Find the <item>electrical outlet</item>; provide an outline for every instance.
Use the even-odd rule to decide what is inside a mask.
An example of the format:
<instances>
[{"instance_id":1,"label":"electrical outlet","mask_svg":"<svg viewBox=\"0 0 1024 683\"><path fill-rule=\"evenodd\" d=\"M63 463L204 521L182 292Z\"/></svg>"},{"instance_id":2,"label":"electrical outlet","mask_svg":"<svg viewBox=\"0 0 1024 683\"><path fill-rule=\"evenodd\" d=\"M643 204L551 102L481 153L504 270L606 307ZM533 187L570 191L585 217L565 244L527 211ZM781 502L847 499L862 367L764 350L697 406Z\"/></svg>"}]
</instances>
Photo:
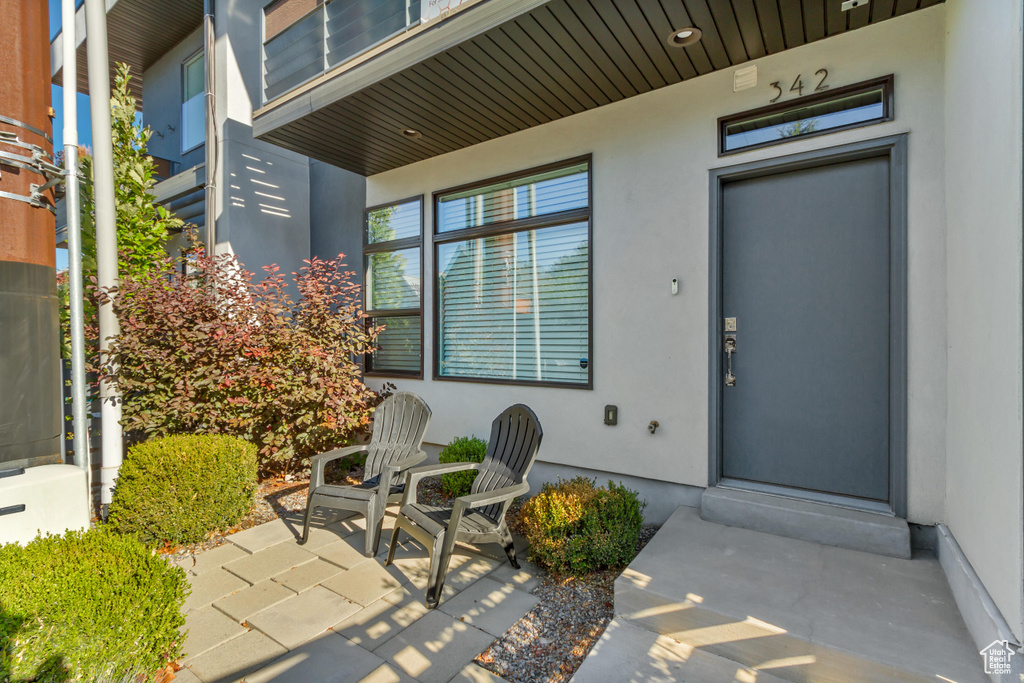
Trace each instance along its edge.
<instances>
[{"instance_id":1,"label":"electrical outlet","mask_svg":"<svg viewBox=\"0 0 1024 683\"><path fill-rule=\"evenodd\" d=\"M870 0L845 0L841 5L841 11L846 12L859 7L864 6L869 4Z\"/></svg>"}]
</instances>

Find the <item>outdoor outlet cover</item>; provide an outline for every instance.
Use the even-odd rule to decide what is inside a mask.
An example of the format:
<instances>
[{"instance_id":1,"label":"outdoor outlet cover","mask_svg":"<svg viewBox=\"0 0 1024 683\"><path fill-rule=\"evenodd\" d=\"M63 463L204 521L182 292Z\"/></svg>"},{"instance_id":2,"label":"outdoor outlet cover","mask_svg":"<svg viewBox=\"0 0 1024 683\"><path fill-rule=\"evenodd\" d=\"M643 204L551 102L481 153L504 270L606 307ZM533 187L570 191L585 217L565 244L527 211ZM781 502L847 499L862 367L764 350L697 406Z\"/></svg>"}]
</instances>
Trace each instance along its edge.
<instances>
[{"instance_id":1,"label":"outdoor outlet cover","mask_svg":"<svg viewBox=\"0 0 1024 683\"><path fill-rule=\"evenodd\" d=\"M614 405L606 405L604 409L604 425L613 426L617 425L617 414L618 408Z\"/></svg>"}]
</instances>

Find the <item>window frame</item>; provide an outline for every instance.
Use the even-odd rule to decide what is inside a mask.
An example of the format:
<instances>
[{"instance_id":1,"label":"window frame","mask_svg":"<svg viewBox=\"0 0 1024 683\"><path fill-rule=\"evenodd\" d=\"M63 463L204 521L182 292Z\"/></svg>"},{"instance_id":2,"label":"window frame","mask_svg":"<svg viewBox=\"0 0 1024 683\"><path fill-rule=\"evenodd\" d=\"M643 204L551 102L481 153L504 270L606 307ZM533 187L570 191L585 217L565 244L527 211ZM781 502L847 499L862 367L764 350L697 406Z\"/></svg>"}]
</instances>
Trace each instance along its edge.
<instances>
[{"instance_id":1,"label":"window frame","mask_svg":"<svg viewBox=\"0 0 1024 683\"><path fill-rule=\"evenodd\" d=\"M404 372L392 370L373 370L372 353L364 354L364 375L368 377L385 377L409 379L423 379L424 357L424 263L424 233L425 225L424 208L425 204L423 194L367 207L363 211L362 232L363 250L362 254L363 310L368 328L373 321L389 317L410 317L418 315L420 320L419 331L420 348L419 359L419 368L417 372ZM367 277L370 254L392 252L418 247L420 256L419 276L420 280L419 305L418 309L386 309L378 311L370 310L367 306ZM368 218L373 211L414 202L419 204L419 236L381 242L369 243Z\"/></svg>"},{"instance_id":2,"label":"window frame","mask_svg":"<svg viewBox=\"0 0 1024 683\"><path fill-rule=\"evenodd\" d=\"M204 104L204 128L202 138L199 142L189 147L185 147L185 122L184 109L187 102L185 96L187 67L198 59L203 59L204 88L200 94L205 97L205 72L206 68L205 59L205 48L201 48L182 60L180 67L181 81L179 114L180 112L179 129L179 146L181 155L187 154L204 146L206 142L205 137L205 101Z\"/></svg>"},{"instance_id":3,"label":"window frame","mask_svg":"<svg viewBox=\"0 0 1024 683\"><path fill-rule=\"evenodd\" d=\"M432 262L433 266L432 357L432 379L436 381L585 390L592 390L594 381L594 325L593 212L593 154L587 154L432 192ZM588 281L587 290L588 302L587 383L575 383L545 380L538 381L480 377L455 377L441 374L440 343L441 328L438 253L441 244L509 234L584 222L587 224L587 265ZM440 233L438 202L441 196L467 191L563 168L586 163L588 200L586 208L565 210L557 213L520 219L511 219L479 226Z\"/></svg>"},{"instance_id":4,"label":"window frame","mask_svg":"<svg viewBox=\"0 0 1024 683\"><path fill-rule=\"evenodd\" d=\"M719 118L717 123L718 133L718 156L722 157L839 132L893 121L895 117L895 78L893 73L889 75L823 91ZM798 109L862 92L868 92L880 87L882 91L883 116L865 121L860 121L790 137L757 143L730 150L726 149L726 130L729 125L751 118L756 118Z\"/></svg>"}]
</instances>

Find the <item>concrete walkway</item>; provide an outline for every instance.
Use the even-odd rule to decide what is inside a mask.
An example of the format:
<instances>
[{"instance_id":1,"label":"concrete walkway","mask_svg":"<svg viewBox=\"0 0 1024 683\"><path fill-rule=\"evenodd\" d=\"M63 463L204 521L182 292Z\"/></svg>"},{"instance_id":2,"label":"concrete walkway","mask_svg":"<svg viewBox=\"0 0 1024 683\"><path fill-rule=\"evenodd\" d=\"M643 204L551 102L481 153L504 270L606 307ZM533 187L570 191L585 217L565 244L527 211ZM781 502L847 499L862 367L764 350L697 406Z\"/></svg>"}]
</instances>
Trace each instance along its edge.
<instances>
[{"instance_id":1,"label":"concrete walkway","mask_svg":"<svg viewBox=\"0 0 1024 683\"><path fill-rule=\"evenodd\" d=\"M181 683L224 683L243 680L249 683L337 683L363 681L381 683L416 681L431 683L502 681L472 660L539 602L529 591L539 582L535 568L521 561L522 570L512 569L498 547L472 551L461 547L452 560L440 608L430 612L422 605L429 564L426 549L404 536L393 566L383 568L395 509L385 518L385 531L378 556L369 560L362 555L366 520L344 513L318 517L306 546L295 543L302 529L299 516L278 520L229 536L228 543L183 562L193 590L185 605L187 636L183 666L175 680Z\"/></svg>"},{"instance_id":2,"label":"concrete walkway","mask_svg":"<svg viewBox=\"0 0 1024 683\"><path fill-rule=\"evenodd\" d=\"M781 537L704 521L696 509L679 508L615 583L615 618L572 679L573 683L636 682L763 683L783 681L802 683L922 683L933 682L980 683L986 681L980 656L967 631L937 560L924 552L904 560Z\"/></svg>"}]
</instances>

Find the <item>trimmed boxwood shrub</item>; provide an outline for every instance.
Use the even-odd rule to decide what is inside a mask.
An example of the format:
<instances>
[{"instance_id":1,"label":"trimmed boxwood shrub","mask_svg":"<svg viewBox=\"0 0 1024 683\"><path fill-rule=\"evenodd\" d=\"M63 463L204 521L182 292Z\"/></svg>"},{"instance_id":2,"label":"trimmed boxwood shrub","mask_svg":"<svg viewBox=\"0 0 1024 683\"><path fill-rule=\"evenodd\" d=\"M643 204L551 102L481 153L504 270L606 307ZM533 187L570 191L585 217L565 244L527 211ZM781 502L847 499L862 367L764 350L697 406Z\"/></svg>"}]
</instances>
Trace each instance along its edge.
<instances>
[{"instance_id":1,"label":"trimmed boxwood shrub","mask_svg":"<svg viewBox=\"0 0 1024 683\"><path fill-rule=\"evenodd\" d=\"M0 681L151 681L158 671L181 656L184 636L178 632L185 620L180 610L189 589L184 570L167 562L135 537L116 535L100 527L86 532L77 531L61 536L38 537L24 547L14 544L0 546Z\"/></svg>"},{"instance_id":2,"label":"trimmed boxwood shrub","mask_svg":"<svg viewBox=\"0 0 1024 683\"><path fill-rule=\"evenodd\" d=\"M210 532L237 524L250 510L254 500L257 481L257 450L255 446L237 437L213 435L176 435L151 440L132 447L119 471L109 511L108 524L120 533L135 533L142 541L178 545L202 541Z\"/></svg>"},{"instance_id":3,"label":"trimmed boxwood shrub","mask_svg":"<svg viewBox=\"0 0 1024 683\"><path fill-rule=\"evenodd\" d=\"M560 480L557 484L545 483L541 492L525 503L520 514L520 522L528 542L531 560L556 572L565 572L580 575L600 569L624 567L634 558L643 520L642 512L647 502L639 501L637 492L610 481L606 487L597 487L595 481L584 477L577 477L568 481Z\"/></svg>"},{"instance_id":4,"label":"trimmed boxwood shrub","mask_svg":"<svg viewBox=\"0 0 1024 683\"><path fill-rule=\"evenodd\" d=\"M439 463L476 462L482 462L487 450L487 443L480 439L473 436L454 438L439 454ZM442 475L442 486L444 491L450 495L456 497L469 494L473 483L478 473L474 471L461 471Z\"/></svg>"}]
</instances>

